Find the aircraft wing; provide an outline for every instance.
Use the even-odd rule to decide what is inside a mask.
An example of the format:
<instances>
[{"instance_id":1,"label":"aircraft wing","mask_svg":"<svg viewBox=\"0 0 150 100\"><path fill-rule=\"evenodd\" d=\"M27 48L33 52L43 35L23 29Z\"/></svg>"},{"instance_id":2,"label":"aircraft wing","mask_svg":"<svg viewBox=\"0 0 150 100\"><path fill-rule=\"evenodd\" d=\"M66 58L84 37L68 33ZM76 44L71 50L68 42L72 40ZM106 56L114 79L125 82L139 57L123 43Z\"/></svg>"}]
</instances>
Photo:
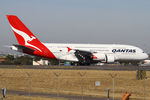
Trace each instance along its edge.
<instances>
[{"instance_id":1,"label":"aircraft wing","mask_svg":"<svg viewBox=\"0 0 150 100\"><path fill-rule=\"evenodd\" d=\"M74 53L77 58L78 58L79 62L79 63L84 64L90 64L93 58L92 53L87 51L77 50L75 50L75 53Z\"/></svg>"}]
</instances>

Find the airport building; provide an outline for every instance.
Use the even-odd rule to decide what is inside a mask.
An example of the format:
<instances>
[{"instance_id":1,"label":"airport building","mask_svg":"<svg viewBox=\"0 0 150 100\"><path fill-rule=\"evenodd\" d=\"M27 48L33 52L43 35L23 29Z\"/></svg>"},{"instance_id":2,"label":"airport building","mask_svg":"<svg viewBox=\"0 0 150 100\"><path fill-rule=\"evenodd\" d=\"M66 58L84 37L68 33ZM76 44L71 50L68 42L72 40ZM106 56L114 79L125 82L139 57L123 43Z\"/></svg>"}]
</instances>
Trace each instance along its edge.
<instances>
[{"instance_id":1,"label":"airport building","mask_svg":"<svg viewBox=\"0 0 150 100\"><path fill-rule=\"evenodd\" d=\"M39 61L34 61L33 59L33 65L49 65L49 61L47 60L40 59Z\"/></svg>"}]
</instances>

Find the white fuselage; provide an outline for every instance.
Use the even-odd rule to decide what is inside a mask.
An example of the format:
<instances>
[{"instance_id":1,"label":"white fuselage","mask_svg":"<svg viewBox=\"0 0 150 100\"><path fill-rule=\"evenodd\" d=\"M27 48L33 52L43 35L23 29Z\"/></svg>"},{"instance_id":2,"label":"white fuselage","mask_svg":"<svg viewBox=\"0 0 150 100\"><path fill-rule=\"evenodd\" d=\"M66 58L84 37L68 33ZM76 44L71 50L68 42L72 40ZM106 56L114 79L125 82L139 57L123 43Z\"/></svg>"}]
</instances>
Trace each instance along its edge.
<instances>
[{"instance_id":1,"label":"white fuselage","mask_svg":"<svg viewBox=\"0 0 150 100\"><path fill-rule=\"evenodd\" d=\"M129 45L110 44L64 44L58 43L60 44L56 43L44 43L45 46L54 54L57 59L63 60L74 61L78 61L78 60L75 56L74 54L75 50L87 51L90 52L98 57L100 55L102 58L102 55L109 55L113 56L115 61L135 61L133 60L138 61L143 60L148 58L148 55L147 54L143 52L143 50L137 47ZM68 51L68 47L72 49L71 51Z\"/></svg>"}]
</instances>

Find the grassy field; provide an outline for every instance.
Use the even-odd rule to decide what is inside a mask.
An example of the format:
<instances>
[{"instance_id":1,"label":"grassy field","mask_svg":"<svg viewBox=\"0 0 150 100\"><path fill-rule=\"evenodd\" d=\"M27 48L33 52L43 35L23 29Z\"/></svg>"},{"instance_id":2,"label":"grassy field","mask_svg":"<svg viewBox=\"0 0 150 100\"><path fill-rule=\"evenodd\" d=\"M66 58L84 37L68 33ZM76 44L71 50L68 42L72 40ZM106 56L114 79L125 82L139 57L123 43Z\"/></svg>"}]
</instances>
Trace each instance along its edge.
<instances>
[{"instance_id":1,"label":"grassy field","mask_svg":"<svg viewBox=\"0 0 150 100\"><path fill-rule=\"evenodd\" d=\"M150 100L150 72L148 70L147 73L147 77L149 77L149 78L144 81L145 80L136 80L136 72L134 71L113 71L93 70L58 70L38 69L0 69L0 88L4 88L5 87L10 90L14 90L31 92L48 93L72 94L75 95L82 95L87 96L85 95L91 96L102 97L106 97L107 93L107 88L111 89L110 90L110 97L112 98L113 94L112 87L112 79L110 75L110 74L115 75L116 73L115 82L115 95L114 93L115 98L122 98L123 94L127 92L131 93L131 99L134 100L140 100L144 99L144 83L145 85L145 96L147 100ZM22 98L27 98L29 97L21 96L11 96L14 98L19 98L13 100L21 100L19 99ZM95 86L95 81L100 81L100 86ZM35 100L47 100L47 98L42 98L38 99ZM36 97L31 97L34 98L30 100L32 100ZM27 100L25 99L21 99L22 100ZM61 100L65 100L67 99L63 99ZM51 100L55 100L55 97L54 99Z\"/></svg>"},{"instance_id":2,"label":"grassy field","mask_svg":"<svg viewBox=\"0 0 150 100\"><path fill-rule=\"evenodd\" d=\"M12 95L7 95L6 100L57 100L57 98L49 98L36 96L29 96L31 97L26 96ZM59 98L59 100L69 100L64 98L63 98ZM2 100L2 99L1 98L1 100Z\"/></svg>"}]
</instances>

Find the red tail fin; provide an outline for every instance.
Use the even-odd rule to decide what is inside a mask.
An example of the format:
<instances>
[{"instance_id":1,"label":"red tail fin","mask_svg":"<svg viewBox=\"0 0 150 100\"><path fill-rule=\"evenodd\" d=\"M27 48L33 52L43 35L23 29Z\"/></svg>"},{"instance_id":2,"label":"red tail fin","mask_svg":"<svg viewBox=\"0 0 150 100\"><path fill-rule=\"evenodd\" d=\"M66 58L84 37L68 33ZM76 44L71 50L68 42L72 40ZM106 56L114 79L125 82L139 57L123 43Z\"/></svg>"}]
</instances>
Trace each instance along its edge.
<instances>
[{"instance_id":1,"label":"red tail fin","mask_svg":"<svg viewBox=\"0 0 150 100\"><path fill-rule=\"evenodd\" d=\"M32 37L35 37L31 32L21 21L22 20L18 20L20 19L16 16L14 15L7 15L8 20L12 28L13 32L14 32L19 44L21 45L25 45L25 42L27 42L29 40L25 41L26 38L28 39L32 39Z\"/></svg>"},{"instance_id":2,"label":"red tail fin","mask_svg":"<svg viewBox=\"0 0 150 100\"><path fill-rule=\"evenodd\" d=\"M17 16L13 15L7 15L8 20L15 35L19 44L25 46L36 50L36 52L39 51L37 52L41 52L41 54L37 54L37 55L44 56L48 56L50 58L55 58L55 56L49 51L47 47L40 42L32 33L21 21Z\"/></svg>"}]
</instances>

